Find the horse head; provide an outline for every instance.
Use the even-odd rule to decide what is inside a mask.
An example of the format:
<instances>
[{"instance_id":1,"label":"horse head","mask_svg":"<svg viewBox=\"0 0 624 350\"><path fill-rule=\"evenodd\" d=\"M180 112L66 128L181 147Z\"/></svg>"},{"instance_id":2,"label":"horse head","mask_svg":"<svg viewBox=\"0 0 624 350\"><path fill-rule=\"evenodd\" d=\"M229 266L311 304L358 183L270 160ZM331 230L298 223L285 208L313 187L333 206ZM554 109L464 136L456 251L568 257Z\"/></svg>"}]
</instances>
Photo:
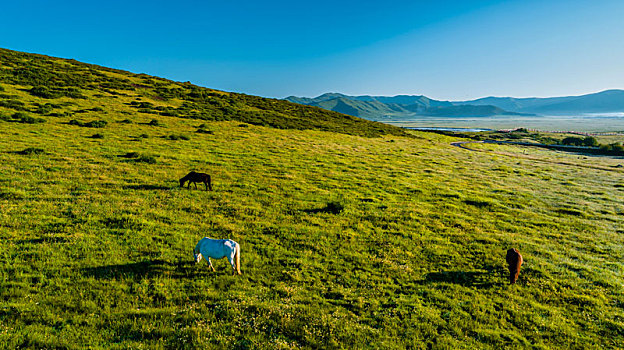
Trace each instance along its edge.
<instances>
[{"instance_id":1,"label":"horse head","mask_svg":"<svg viewBox=\"0 0 624 350\"><path fill-rule=\"evenodd\" d=\"M201 253L197 252L194 250L193 249L194 260L196 264L200 262L202 258L202 257Z\"/></svg>"}]
</instances>

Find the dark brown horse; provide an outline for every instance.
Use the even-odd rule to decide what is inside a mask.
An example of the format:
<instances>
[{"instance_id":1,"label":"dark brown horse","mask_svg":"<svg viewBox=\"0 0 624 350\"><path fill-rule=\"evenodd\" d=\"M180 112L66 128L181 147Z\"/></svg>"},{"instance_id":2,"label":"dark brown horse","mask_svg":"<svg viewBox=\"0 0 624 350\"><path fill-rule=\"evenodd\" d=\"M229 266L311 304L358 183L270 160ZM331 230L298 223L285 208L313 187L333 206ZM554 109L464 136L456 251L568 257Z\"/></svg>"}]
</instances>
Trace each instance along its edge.
<instances>
[{"instance_id":1,"label":"dark brown horse","mask_svg":"<svg viewBox=\"0 0 624 350\"><path fill-rule=\"evenodd\" d=\"M513 284L517 281L523 260L522 256L517 249L512 248L507 251L506 260L510 274L509 278L510 284Z\"/></svg>"},{"instance_id":2,"label":"dark brown horse","mask_svg":"<svg viewBox=\"0 0 624 350\"><path fill-rule=\"evenodd\" d=\"M211 180L211 176L207 174L192 171L179 180L180 183L180 187L184 187L184 183L188 181L188 185L187 188L190 188L190 183L194 183L196 190L197 188L197 184L198 182L202 182L204 183L206 187L207 192L209 188L212 192Z\"/></svg>"}]
</instances>

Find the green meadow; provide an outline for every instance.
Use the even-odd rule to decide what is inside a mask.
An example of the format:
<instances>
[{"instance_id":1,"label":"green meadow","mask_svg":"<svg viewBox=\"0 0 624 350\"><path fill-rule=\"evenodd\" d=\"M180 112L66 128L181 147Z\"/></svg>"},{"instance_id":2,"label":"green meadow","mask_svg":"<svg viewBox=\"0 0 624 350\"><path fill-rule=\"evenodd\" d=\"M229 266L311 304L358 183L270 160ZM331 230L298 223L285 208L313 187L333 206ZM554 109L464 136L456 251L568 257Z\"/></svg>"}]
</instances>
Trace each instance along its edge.
<instances>
[{"instance_id":1,"label":"green meadow","mask_svg":"<svg viewBox=\"0 0 624 350\"><path fill-rule=\"evenodd\" d=\"M472 151L450 145L459 138L430 133L411 132L305 106L220 91L53 58L0 50L0 296L0 348L192 349L197 348L259 349L376 349L623 348L624 338L624 171L621 158L588 156L517 146L471 144ZM212 260L217 271L212 273L205 262L194 265L192 251L199 238L231 238L241 244L242 275L233 277L227 260ZM179 187L178 180L192 170L212 174L214 191ZM514 246L525 258L517 285L509 285L505 253Z\"/></svg>"}]
</instances>

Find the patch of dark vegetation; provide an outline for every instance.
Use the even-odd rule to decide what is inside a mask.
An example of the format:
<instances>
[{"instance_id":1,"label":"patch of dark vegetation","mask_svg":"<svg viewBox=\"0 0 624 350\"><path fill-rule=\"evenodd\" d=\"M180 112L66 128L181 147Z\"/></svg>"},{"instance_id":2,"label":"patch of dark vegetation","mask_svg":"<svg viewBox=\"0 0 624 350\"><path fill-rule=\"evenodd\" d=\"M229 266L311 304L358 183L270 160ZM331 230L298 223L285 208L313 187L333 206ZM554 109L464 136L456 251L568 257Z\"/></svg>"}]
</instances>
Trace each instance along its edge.
<instances>
[{"instance_id":1,"label":"patch of dark vegetation","mask_svg":"<svg viewBox=\"0 0 624 350\"><path fill-rule=\"evenodd\" d=\"M69 241L68 238L59 236L48 236L50 237L36 238L37 239L19 240L15 242L15 243L19 245L30 244L54 243L66 243Z\"/></svg>"},{"instance_id":2,"label":"patch of dark vegetation","mask_svg":"<svg viewBox=\"0 0 624 350\"><path fill-rule=\"evenodd\" d=\"M25 155L37 155L46 154L45 150L40 148L32 147L30 147L20 151L15 152L18 154Z\"/></svg>"},{"instance_id":3,"label":"patch of dark vegetation","mask_svg":"<svg viewBox=\"0 0 624 350\"><path fill-rule=\"evenodd\" d=\"M616 187L614 188L624 189L624 184L617 184L613 186Z\"/></svg>"},{"instance_id":4,"label":"patch of dark vegetation","mask_svg":"<svg viewBox=\"0 0 624 350\"><path fill-rule=\"evenodd\" d=\"M97 133L91 136L90 137L90 138L95 139L103 139L104 137L105 136L99 133Z\"/></svg>"},{"instance_id":5,"label":"patch of dark vegetation","mask_svg":"<svg viewBox=\"0 0 624 350\"><path fill-rule=\"evenodd\" d=\"M4 96L0 96L0 107L3 107L11 109L18 111L27 111L28 109L22 101L16 100L17 96L11 95L2 95Z\"/></svg>"},{"instance_id":6,"label":"patch of dark vegetation","mask_svg":"<svg viewBox=\"0 0 624 350\"><path fill-rule=\"evenodd\" d=\"M75 119L73 119L68 122L69 125L74 125L82 127L99 128L103 128L108 124L107 121L103 120L96 120L88 122L82 122Z\"/></svg>"},{"instance_id":7,"label":"patch of dark vegetation","mask_svg":"<svg viewBox=\"0 0 624 350\"><path fill-rule=\"evenodd\" d=\"M481 199L466 199L462 201L466 204L480 208L482 208L489 207L493 205L493 203L489 201Z\"/></svg>"},{"instance_id":8,"label":"patch of dark vegetation","mask_svg":"<svg viewBox=\"0 0 624 350\"><path fill-rule=\"evenodd\" d=\"M203 123L198 126L197 127L196 133L210 134L214 134L215 133L211 130L207 129L207 125L204 123Z\"/></svg>"},{"instance_id":9,"label":"patch of dark vegetation","mask_svg":"<svg viewBox=\"0 0 624 350\"><path fill-rule=\"evenodd\" d=\"M131 161L141 163L155 164L157 161L155 156L151 155L143 154L136 152L129 152L127 153L118 157L129 159L127 160Z\"/></svg>"},{"instance_id":10,"label":"patch of dark vegetation","mask_svg":"<svg viewBox=\"0 0 624 350\"><path fill-rule=\"evenodd\" d=\"M97 112L104 112L104 110L102 108L98 107L93 107L95 108L85 109L81 109L74 112L76 113L80 113Z\"/></svg>"},{"instance_id":11,"label":"patch of dark vegetation","mask_svg":"<svg viewBox=\"0 0 624 350\"><path fill-rule=\"evenodd\" d=\"M190 140L190 137L186 135L181 135L183 134L178 135L174 134L169 134L171 135L163 136L163 138L170 140Z\"/></svg>"},{"instance_id":12,"label":"patch of dark vegetation","mask_svg":"<svg viewBox=\"0 0 624 350\"><path fill-rule=\"evenodd\" d=\"M135 141L140 141L140 140L149 138L149 135L144 133L142 134L141 134L135 137L134 138Z\"/></svg>"},{"instance_id":13,"label":"patch of dark vegetation","mask_svg":"<svg viewBox=\"0 0 624 350\"><path fill-rule=\"evenodd\" d=\"M442 197L447 198L460 199L461 197L462 196L456 193L443 193L439 195Z\"/></svg>"},{"instance_id":14,"label":"patch of dark vegetation","mask_svg":"<svg viewBox=\"0 0 624 350\"><path fill-rule=\"evenodd\" d=\"M333 202L328 202L323 208L309 209L303 210L307 213L322 213L335 214L339 214L343 211L345 207L342 203L335 201L331 201Z\"/></svg>"},{"instance_id":15,"label":"patch of dark vegetation","mask_svg":"<svg viewBox=\"0 0 624 350\"><path fill-rule=\"evenodd\" d=\"M569 136L562 139L559 143L559 144L564 145L579 146L594 147L599 146L597 139L591 136L587 136L583 138L579 137Z\"/></svg>"},{"instance_id":16,"label":"patch of dark vegetation","mask_svg":"<svg viewBox=\"0 0 624 350\"><path fill-rule=\"evenodd\" d=\"M55 99L63 97L67 97L81 99L86 99L86 95L85 97L78 88L72 87L67 87L47 86L44 85L40 86L36 86L27 91L34 96L49 99Z\"/></svg>"},{"instance_id":17,"label":"patch of dark vegetation","mask_svg":"<svg viewBox=\"0 0 624 350\"><path fill-rule=\"evenodd\" d=\"M7 200L21 200L25 198L23 194L13 191L9 190L8 192L0 191L0 199Z\"/></svg>"},{"instance_id":18,"label":"patch of dark vegetation","mask_svg":"<svg viewBox=\"0 0 624 350\"><path fill-rule=\"evenodd\" d=\"M599 149L606 154L611 155L620 156L624 156L624 147L622 144L616 143L611 143L613 144L601 145L600 145Z\"/></svg>"},{"instance_id":19,"label":"patch of dark vegetation","mask_svg":"<svg viewBox=\"0 0 624 350\"><path fill-rule=\"evenodd\" d=\"M28 124L33 124L42 123L46 122L46 119L41 118L33 117L26 113L22 112L17 112L10 115L8 115L0 114L0 120L6 121L9 122L14 122Z\"/></svg>"},{"instance_id":20,"label":"patch of dark vegetation","mask_svg":"<svg viewBox=\"0 0 624 350\"><path fill-rule=\"evenodd\" d=\"M129 119L125 119L120 121L119 122L119 123L124 124L133 124L133 121Z\"/></svg>"},{"instance_id":21,"label":"patch of dark vegetation","mask_svg":"<svg viewBox=\"0 0 624 350\"><path fill-rule=\"evenodd\" d=\"M148 102L146 102L132 101L131 103L130 101L130 106L132 106L141 109L150 109L154 108L154 105L152 103Z\"/></svg>"},{"instance_id":22,"label":"patch of dark vegetation","mask_svg":"<svg viewBox=\"0 0 624 350\"><path fill-rule=\"evenodd\" d=\"M54 117L68 117L74 115L70 112L52 112L46 115Z\"/></svg>"},{"instance_id":23,"label":"patch of dark vegetation","mask_svg":"<svg viewBox=\"0 0 624 350\"><path fill-rule=\"evenodd\" d=\"M583 217L587 216L588 215L584 212L580 210L572 208L559 208L561 209L557 209L556 212L561 214L574 216Z\"/></svg>"},{"instance_id":24,"label":"patch of dark vegetation","mask_svg":"<svg viewBox=\"0 0 624 350\"><path fill-rule=\"evenodd\" d=\"M147 123L147 125L154 126L161 126L159 127L165 126L156 119L152 119L151 121Z\"/></svg>"},{"instance_id":25,"label":"patch of dark vegetation","mask_svg":"<svg viewBox=\"0 0 624 350\"><path fill-rule=\"evenodd\" d=\"M42 115L46 115L50 113L56 108L60 108L61 106L56 104L48 103L43 104L39 103L34 103L35 107L37 108L34 112L34 113Z\"/></svg>"}]
</instances>

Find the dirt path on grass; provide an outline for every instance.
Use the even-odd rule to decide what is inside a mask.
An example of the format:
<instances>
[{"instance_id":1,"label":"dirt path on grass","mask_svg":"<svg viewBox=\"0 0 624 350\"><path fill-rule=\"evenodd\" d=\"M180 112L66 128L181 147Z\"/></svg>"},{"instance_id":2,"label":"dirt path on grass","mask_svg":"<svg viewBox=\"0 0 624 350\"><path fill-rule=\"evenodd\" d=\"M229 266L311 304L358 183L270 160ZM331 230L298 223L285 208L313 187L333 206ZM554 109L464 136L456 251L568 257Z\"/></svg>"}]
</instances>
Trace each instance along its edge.
<instances>
[{"instance_id":1,"label":"dirt path on grass","mask_svg":"<svg viewBox=\"0 0 624 350\"><path fill-rule=\"evenodd\" d=\"M456 142L452 142L451 145L460 148L474 152L481 152L494 154L517 158L521 158L546 163L571 166L615 172L624 173L624 168L621 164L617 166L609 167L595 165L572 163L574 162L558 161L554 161L528 155L502 152L489 151L470 148L468 145L474 143L483 143L503 145L512 145L532 147L544 147L538 144L534 145L526 143L503 142L495 141L460 141Z\"/></svg>"}]
</instances>

